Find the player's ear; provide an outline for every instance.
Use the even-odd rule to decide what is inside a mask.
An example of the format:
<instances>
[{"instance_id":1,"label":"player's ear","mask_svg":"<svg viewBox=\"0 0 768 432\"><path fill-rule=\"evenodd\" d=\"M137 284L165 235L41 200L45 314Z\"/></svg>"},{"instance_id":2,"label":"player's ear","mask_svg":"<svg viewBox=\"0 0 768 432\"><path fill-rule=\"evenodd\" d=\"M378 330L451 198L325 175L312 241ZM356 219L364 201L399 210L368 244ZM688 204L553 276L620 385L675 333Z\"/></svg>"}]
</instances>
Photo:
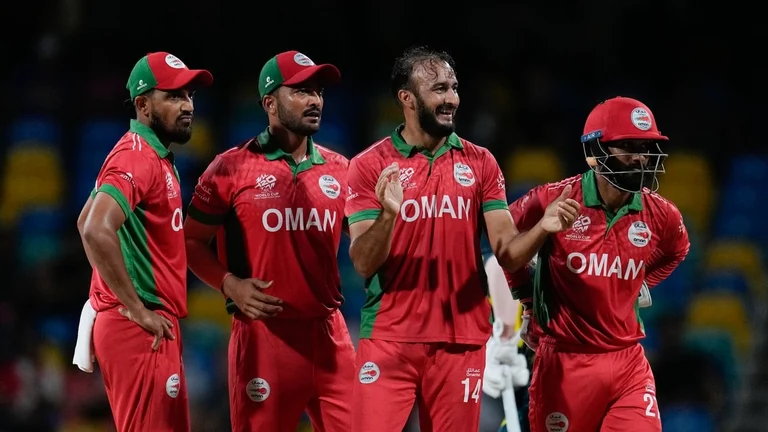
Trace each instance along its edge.
<instances>
[{"instance_id":1,"label":"player's ear","mask_svg":"<svg viewBox=\"0 0 768 432\"><path fill-rule=\"evenodd\" d=\"M277 102L274 94L270 94L262 97L262 106L265 111L269 114L276 115L277 111Z\"/></svg>"},{"instance_id":2,"label":"player's ear","mask_svg":"<svg viewBox=\"0 0 768 432\"><path fill-rule=\"evenodd\" d=\"M141 114L146 117L150 117L149 116L151 109L150 94L144 94L137 96L134 100L134 105L136 109L137 113Z\"/></svg>"},{"instance_id":3,"label":"player's ear","mask_svg":"<svg viewBox=\"0 0 768 432\"><path fill-rule=\"evenodd\" d=\"M398 92L398 99L401 105L408 108L413 109L415 108L414 101L414 94L410 91L406 89L400 89Z\"/></svg>"}]
</instances>

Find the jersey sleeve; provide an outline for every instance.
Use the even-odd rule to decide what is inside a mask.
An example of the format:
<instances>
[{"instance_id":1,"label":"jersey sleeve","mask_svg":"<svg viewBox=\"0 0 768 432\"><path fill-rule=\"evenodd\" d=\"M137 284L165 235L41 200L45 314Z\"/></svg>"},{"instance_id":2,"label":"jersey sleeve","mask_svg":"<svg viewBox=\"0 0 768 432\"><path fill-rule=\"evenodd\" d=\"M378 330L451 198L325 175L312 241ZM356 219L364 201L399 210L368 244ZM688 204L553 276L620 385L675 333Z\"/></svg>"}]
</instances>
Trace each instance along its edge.
<instances>
[{"instance_id":1,"label":"jersey sleeve","mask_svg":"<svg viewBox=\"0 0 768 432\"><path fill-rule=\"evenodd\" d=\"M506 195L505 180L502 172L495 158L490 152L486 152L484 161L482 167L481 177L482 185L482 208L484 213L494 210L504 210L508 209Z\"/></svg>"},{"instance_id":2,"label":"jersey sleeve","mask_svg":"<svg viewBox=\"0 0 768 432\"><path fill-rule=\"evenodd\" d=\"M148 157L139 150L131 149L123 149L112 153L105 162L97 178L94 193L105 193L115 199L127 217L146 196L151 188L154 180L156 164Z\"/></svg>"},{"instance_id":3,"label":"jersey sleeve","mask_svg":"<svg viewBox=\"0 0 768 432\"><path fill-rule=\"evenodd\" d=\"M529 191L529 192L512 203L509 207L510 212L517 228L521 232L528 231L536 225L543 215L545 209L542 203L541 188L537 187ZM532 289L530 272L532 266L529 264L514 272L509 272L505 270L505 275L508 283L513 293L513 297L524 302L529 301L532 297Z\"/></svg>"},{"instance_id":4,"label":"jersey sleeve","mask_svg":"<svg viewBox=\"0 0 768 432\"><path fill-rule=\"evenodd\" d=\"M197 221L209 225L220 225L231 208L233 184L233 176L225 161L221 156L217 156L200 177L194 191L188 210L188 215Z\"/></svg>"},{"instance_id":5,"label":"jersey sleeve","mask_svg":"<svg viewBox=\"0 0 768 432\"><path fill-rule=\"evenodd\" d=\"M348 188L348 194L345 206L345 214L348 219L348 224L351 225L360 221L377 219L381 211L381 206L375 192L376 185L379 174L371 164L362 161L358 158L354 158L350 161L347 174Z\"/></svg>"},{"instance_id":6,"label":"jersey sleeve","mask_svg":"<svg viewBox=\"0 0 768 432\"><path fill-rule=\"evenodd\" d=\"M686 257L689 251L690 245L688 233L684 223L683 218L676 206L672 203L668 203L668 209L663 237L649 259L648 262L645 280L649 288L653 288L668 277Z\"/></svg>"}]
</instances>

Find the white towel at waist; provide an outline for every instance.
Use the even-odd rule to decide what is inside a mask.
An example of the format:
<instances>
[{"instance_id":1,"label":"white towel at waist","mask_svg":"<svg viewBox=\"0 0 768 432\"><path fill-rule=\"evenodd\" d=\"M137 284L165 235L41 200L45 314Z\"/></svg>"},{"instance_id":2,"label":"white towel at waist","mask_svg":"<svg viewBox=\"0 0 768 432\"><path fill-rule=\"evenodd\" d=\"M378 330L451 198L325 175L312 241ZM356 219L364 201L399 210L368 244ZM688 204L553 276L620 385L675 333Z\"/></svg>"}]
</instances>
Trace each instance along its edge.
<instances>
[{"instance_id":1,"label":"white towel at waist","mask_svg":"<svg viewBox=\"0 0 768 432\"><path fill-rule=\"evenodd\" d=\"M73 364L77 365L81 370L88 373L92 373L94 369L93 365L95 358L92 340L92 333L97 313L91 304L89 299L83 306L79 323L77 340L73 358Z\"/></svg>"}]
</instances>

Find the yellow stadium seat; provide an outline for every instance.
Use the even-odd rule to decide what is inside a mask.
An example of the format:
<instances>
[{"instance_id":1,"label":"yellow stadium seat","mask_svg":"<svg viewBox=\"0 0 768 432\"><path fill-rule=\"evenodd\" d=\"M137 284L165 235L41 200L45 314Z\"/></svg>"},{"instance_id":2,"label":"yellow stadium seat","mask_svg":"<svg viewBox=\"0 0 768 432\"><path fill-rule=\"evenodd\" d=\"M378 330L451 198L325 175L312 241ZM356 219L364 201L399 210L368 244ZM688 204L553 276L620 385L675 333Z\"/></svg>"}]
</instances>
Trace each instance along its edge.
<instances>
[{"instance_id":1,"label":"yellow stadium seat","mask_svg":"<svg viewBox=\"0 0 768 432\"><path fill-rule=\"evenodd\" d=\"M2 186L2 202L0 202L0 221L4 224L11 224L15 222L20 212L27 208L35 206L54 206L62 202L64 190L64 184L63 169L56 153L47 149L35 148L19 148L10 152L3 171Z\"/></svg>"},{"instance_id":2,"label":"yellow stadium seat","mask_svg":"<svg viewBox=\"0 0 768 432\"><path fill-rule=\"evenodd\" d=\"M188 293L188 312L191 319L208 321L220 326L224 329L228 331L231 326L231 318L227 313L225 309L225 300L222 294L204 285L198 285L190 289Z\"/></svg>"},{"instance_id":3,"label":"yellow stadium seat","mask_svg":"<svg viewBox=\"0 0 768 432\"><path fill-rule=\"evenodd\" d=\"M185 154L199 160L207 161L212 160L216 147L214 133L209 122L204 119L195 118L192 137L188 143L183 146L177 146L174 151L180 154Z\"/></svg>"},{"instance_id":4,"label":"yellow stadium seat","mask_svg":"<svg viewBox=\"0 0 768 432\"><path fill-rule=\"evenodd\" d=\"M665 162L665 173L659 177L660 181L659 193L676 204L691 225L689 229L699 232L704 232L709 226L713 212L715 199L713 177L708 162L703 156L692 153L673 153Z\"/></svg>"},{"instance_id":5,"label":"yellow stadium seat","mask_svg":"<svg viewBox=\"0 0 768 432\"><path fill-rule=\"evenodd\" d=\"M752 343L752 328L748 319L749 315L744 305L739 297L730 293L721 292L717 293L703 293L696 295L690 305L688 311L688 325L693 329L723 329L732 335L736 349L742 355L746 355Z\"/></svg>"},{"instance_id":6,"label":"yellow stadium seat","mask_svg":"<svg viewBox=\"0 0 768 432\"><path fill-rule=\"evenodd\" d=\"M549 149L518 148L507 158L504 164L504 173L508 183L535 184L541 184L562 180L564 171L561 161L553 151Z\"/></svg>"},{"instance_id":7,"label":"yellow stadium seat","mask_svg":"<svg viewBox=\"0 0 768 432\"><path fill-rule=\"evenodd\" d=\"M706 251L705 260L705 265L708 270L734 270L743 273L749 281L751 290L753 294L761 296L766 295L766 282L768 282L768 276L763 265L760 251L756 245L747 242L723 240L710 244Z\"/></svg>"}]
</instances>

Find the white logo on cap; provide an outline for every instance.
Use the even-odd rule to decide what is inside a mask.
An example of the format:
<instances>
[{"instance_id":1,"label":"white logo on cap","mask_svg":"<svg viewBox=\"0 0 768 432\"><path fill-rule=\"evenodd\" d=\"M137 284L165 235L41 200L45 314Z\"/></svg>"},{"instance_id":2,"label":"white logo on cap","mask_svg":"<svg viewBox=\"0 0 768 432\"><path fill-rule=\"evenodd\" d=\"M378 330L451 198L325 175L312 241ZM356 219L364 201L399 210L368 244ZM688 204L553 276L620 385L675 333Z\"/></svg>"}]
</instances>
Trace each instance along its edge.
<instances>
[{"instance_id":1,"label":"white logo on cap","mask_svg":"<svg viewBox=\"0 0 768 432\"><path fill-rule=\"evenodd\" d=\"M268 76L265 81L265 88L270 86L270 85L274 84L274 82L272 78Z\"/></svg>"},{"instance_id":2,"label":"white logo on cap","mask_svg":"<svg viewBox=\"0 0 768 432\"><path fill-rule=\"evenodd\" d=\"M137 90L140 90L147 86L147 83L140 79L138 83Z\"/></svg>"},{"instance_id":3,"label":"white logo on cap","mask_svg":"<svg viewBox=\"0 0 768 432\"><path fill-rule=\"evenodd\" d=\"M652 121L650 113L646 109L638 107L632 111L631 116L631 120L634 126L640 130L645 131L649 130L652 125Z\"/></svg>"},{"instance_id":4,"label":"white logo on cap","mask_svg":"<svg viewBox=\"0 0 768 432\"><path fill-rule=\"evenodd\" d=\"M293 58L295 62L299 65L304 66L314 66L315 64L312 60L305 55L301 53L296 53Z\"/></svg>"},{"instance_id":5,"label":"white logo on cap","mask_svg":"<svg viewBox=\"0 0 768 432\"><path fill-rule=\"evenodd\" d=\"M173 68L178 69L182 69L186 67L184 63L179 59L175 56L171 54L169 54L165 57L165 61L167 65Z\"/></svg>"}]
</instances>

